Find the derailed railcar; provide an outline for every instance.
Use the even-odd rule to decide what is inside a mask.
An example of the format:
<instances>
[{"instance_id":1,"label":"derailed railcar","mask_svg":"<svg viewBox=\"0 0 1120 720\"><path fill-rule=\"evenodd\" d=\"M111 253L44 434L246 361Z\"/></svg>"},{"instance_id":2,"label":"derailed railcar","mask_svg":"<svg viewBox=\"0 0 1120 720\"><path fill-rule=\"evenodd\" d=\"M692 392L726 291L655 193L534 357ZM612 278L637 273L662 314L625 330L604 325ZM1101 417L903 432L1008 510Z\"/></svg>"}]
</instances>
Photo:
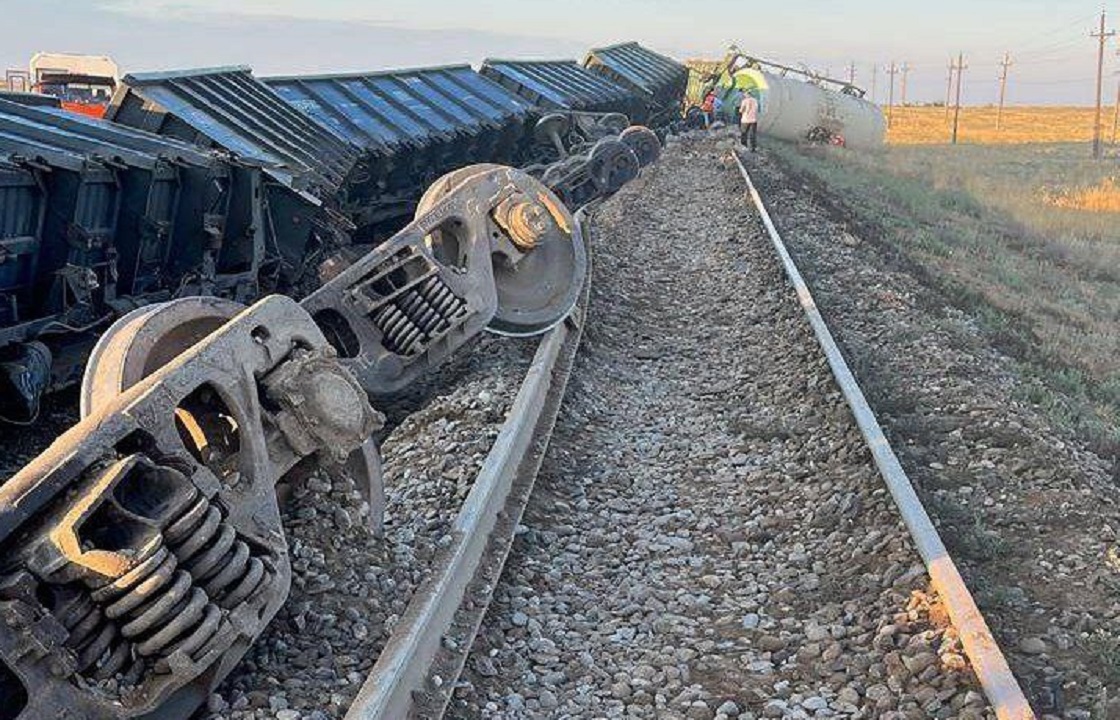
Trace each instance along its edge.
<instances>
[{"instance_id":1,"label":"derailed railcar","mask_svg":"<svg viewBox=\"0 0 1120 720\"><path fill-rule=\"evenodd\" d=\"M76 379L91 341L109 321L139 305L193 292L222 292L245 299L258 293L252 259L244 257L259 226L251 208L256 171L237 167L198 148L92 118L0 101L0 159L4 164L3 223L4 262L0 263L0 386L0 401L8 418L26 420L35 414L39 395L48 384L64 384ZM43 373L43 358L53 372ZM236 193L238 183L250 186Z\"/></svg>"},{"instance_id":2,"label":"derailed railcar","mask_svg":"<svg viewBox=\"0 0 1120 720\"><path fill-rule=\"evenodd\" d=\"M0 228L0 324L6 333L8 328L19 323L29 312L30 294L35 282L38 257L46 211L44 188L35 171L24 164L17 164L0 159Z\"/></svg>"},{"instance_id":3,"label":"derailed railcar","mask_svg":"<svg viewBox=\"0 0 1120 720\"><path fill-rule=\"evenodd\" d=\"M590 50L583 63L586 69L609 79L616 84L630 89L642 102L643 106L640 112L633 116L631 120L653 127L658 127L676 120L679 116L689 78L688 68L672 59L648 49L635 42L629 42Z\"/></svg>"},{"instance_id":4,"label":"derailed railcar","mask_svg":"<svg viewBox=\"0 0 1120 720\"><path fill-rule=\"evenodd\" d=\"M397 230L408 221L425 187L451 169L481 161L514 164L528 138L526 127L531 109L528 103L464 65L331 75L268 77L261 80L289 103L362 150L362 157L349 177L341 199L345 212L358 226L356 238L377 239Z\"/></svg>"},{"instance_id":5,"label":"derailed railcar","mask_svg":"<svg viewBox=\"0 0 1120 720\"><path fill-rule=\"evenodd\" d=\"M30 419L43 388L75 380L85 352L107 323L139 306L186 295L216 295L246 302L272 291L303 297L359 254L351 239L377 242L407 223L424 188L451 169L480 162L520 166L542 178L572 208L616 190L655 157L661 146L650 130L626 125L651 110L650 97L570 60L557 61L489 61L478 73L466 65L352 74L258 79L244 66L128 75L119 84L104 121L9 104L7 124L16 127L0 145L0 251L0 403L22 405L14 415L0 407L7 419ZM557 115L563 115L563 139L557 133Z\"/></svg>"},{"instance_id":6,"label":"derailed railcar","mask_svg":"<svg viewBox=\"0 0 1120 720\"><path fill-rule=\"evenodd\" d=\"M358 149L290 105L252 75L247 66L125 75L105 116L114 122L192 143L201 147L222 149L240 161L260 165L264 174L261 209L266 255L258 271L263 289L301 295L317 287L316 267L348 242L351 225L334 206L334 200L359 157Z\"/></svg>"},{"instance_id":7,"label":"derailed railcar","mask_svg":"<svg viewBox=\"0 0 1120 720\"><path fill-rule=\"evenodd\" d=\"M19 91L0 91L0 100L3 100L33 107L46 107L57 108L61 107L61 101L56 97L39 93Z\"/></svg>"},{"instance_id":8,"label":"derailed railcar","mask_svg":"<svg viewBox=\"0 0 1120 720\"><path fill-rule=\"evenodd\" d=\"M534 132L538 145L530 166L570 207L579 207L594 198L612 193L638 174L641 166L653 161L660 152L660 140L646 127L630 127L632 117L645 114L646 102L631 90L570 60L543 60L525 61L486 59L479 72L531 103L540 115Z\"/></svg>"},{"instance_id":9,"label":"derailed railcar","mask_svg":"<svg viewBox=\"0 0 1120 720\"><path fill-rule=\"evenodd\" d=\"M762 134L792 142L816 142L842 145L859 150L876 150L885 143L886 123L881 108L865 98L863 90L846 81L827 77L799 68L795 68L748 56L733 46L722 61L690 61L691 74L687 94L689 121L693 127L703 123L700 107L707 92L714 92L721 102L718 119L732 123L737 122L739 104L745 94L752 94L759 102L759 130Z\"/></svg>"},{"instance_id":10,"label":"derailed railcar","mask_svg":"<svg viewBox=\"0 0 1120 720\"><path fill-rule=\"evenodd\" d=\"M603 113L621 113L631 118L642 113L642 103L630 90L581 66L575 60L533 60L529 61L485 59L479 72L543 110L584 111Z\"/></svg>"}]
</instances>

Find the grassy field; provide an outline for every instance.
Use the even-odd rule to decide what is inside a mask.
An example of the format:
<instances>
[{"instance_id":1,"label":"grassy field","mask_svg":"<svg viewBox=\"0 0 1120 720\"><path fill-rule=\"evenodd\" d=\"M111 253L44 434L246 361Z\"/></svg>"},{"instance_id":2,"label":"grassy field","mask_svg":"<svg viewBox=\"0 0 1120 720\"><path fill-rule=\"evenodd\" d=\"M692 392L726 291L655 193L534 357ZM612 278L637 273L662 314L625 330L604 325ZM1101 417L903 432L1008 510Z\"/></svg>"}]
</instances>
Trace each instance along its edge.
<instances>
[{"instance_id":1,"label":"grassy field","mask_svg":"<svg viewBox=\"0 0 1120 720\"><path fill-rule=\"evenodd\" d=\"M1032 143L1019 139L1033 126L1047 139L1060 128L1074 137L1084 111L1061 109L1021 111L1008 120L1007 131L998 144L932 145L916 141L923 127L943 129L944 109L907 109L894 125L891 147L879 154L861 154L840 149L773 144L773 151L792 168L814 175L843 197L862 222L880 228L885 238L917 262L1023 362L1024 368L1040 381L1031 400L1045 405L1055 419L1073 426L1108 456L1120 457L1120 164L1114 156L1102 162L1091 161L1086 143ZM994 114L989 128L982 109L964 109L975 121L962 137L977 139L994 132Z\"/></svg>"},{"instance_id":2,"label":"grassy field","mask_svg":"<svg viewBox=\"0 0 1120 720\"><path fill-rule=\"evenodd\" d=\"M958 127L958 143L1003 144L1081 142L1091 142L1095 109L1086 107L1008 107L1004 110L1001 123L997 125L997 108L992 106L962 107ZM951 138L952 108L907 106L894 108L887 140L892 144L947 144ZM1108 106L1102 114L1102 136L1107 143L1113 140L1114 109Z\"/></svg>"}]
</instances>

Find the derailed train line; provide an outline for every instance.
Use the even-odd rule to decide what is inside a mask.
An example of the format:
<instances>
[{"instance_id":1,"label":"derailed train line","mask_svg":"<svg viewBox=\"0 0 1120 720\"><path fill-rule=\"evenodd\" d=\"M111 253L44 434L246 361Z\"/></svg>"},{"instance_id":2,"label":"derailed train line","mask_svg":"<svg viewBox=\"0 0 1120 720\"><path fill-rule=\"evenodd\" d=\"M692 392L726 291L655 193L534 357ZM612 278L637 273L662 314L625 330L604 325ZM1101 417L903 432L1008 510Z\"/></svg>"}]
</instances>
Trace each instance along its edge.
<instances>
[{"instance_id":1,"label":"derailed train line","mask_svg":"<svg viewBox=\"0 0 1120 720\"><path fill-rule=\"evenodd\" d=\"M243 67L127 76L104 122L8 103L0 104L1 295L5 303L4 378L29 417L44 386L35 373L50 366L57 384L74 377L85 349L90 352L81 383L81 421L0 488L0 692L6 699L0 720L58 717L177 719L187 718L241 658L287 598L292 575L275 487L321 469L360 481L377 531L385 501L373 432L382 424L377 398L404 387L483 331L526 337L549 331L515 404L536 419L502 428L488 482L480 482L462 509L463 530L448 550L458 557L432 573L450 594L417 594L430 612L416 613L380 660L399 672L370 678L350 717L395 717L422 701L437 716L448 689L425 674L442 653L443 627L464 626L467 648L484 601L459 618L451 596L483 598L505 555L494 546L508 546L546 441L583 321L571 311L588 292L588 258L575 209L614 191L658 156L658 131L676 120L687 76L684 67L632 43L593 50L584 63L488 60L478 74L463 66L362 74L259 79ZM462 656L441 659L461 668Z\"/></svg>"},{"instance_id":2,"label":"derailed train line","mask_svg":"<svg viewBox=\"0 0 1120 720\"><path fill-rule=\"evenodd\" d=\"M532 81L514 87L462 66L345 75L257 78L245 67L126 75L103 122L0 100L0 348L0 416L9 421L33 422L43 391L75 382L92 341L114 320L141 305L202 293L245 302L273 291L302 298L406 223L426 186L453 168L484 161L526 167L573 209L616 189L655 157L660 146L653 131L629 128L631 117L647 121L660 132L677 117L687 78L685 67L633 43L591 51L583 66L566 60L564 76L549 75L547 100ZM502 66L510 72L538 65L510 60ZM563 137L553 132L560 117Z\"/></svg>"},{"instance_id":3,"label":"derailed train line","mask_svg":"<svg viewBox=\"0 0 1120 720\"><path fill-rule=\"evenodd\" d=\"M421 200L416 220L301 301L273 294L248 307L221 298L193 297L140 307L113 325L94 349L82 383L82 421L0 488L0 542L6 550L0 569L0 689L16 702L4 717L187 718L243 655L287 597L292 577L275 485L297 481L317 468L344 473L363 489L376 523L385 507L377 449L371 437L384 419L368 399L404 385L484 329L511 335L536 335L566 319L586 286L587 258L578 223L554 194L531 176L510 168L480 164L455 171L433 185Z\"/></svg>"},{"instance_id":4,"label":"derailed train line","mask_svg":"<svg viewBox=\"0 0 1120 720\"><path fill-rule=\"evenodd\" d=\"M502 137L466 146L469 152L506 152L541 176L489 163L467 165L443 175L415 200L415 219L386 238L408 182L392 187L391 172L410 163L409 152L333 131L271 87L313 88L319 100L351 80L350 92L378 85L373 77L259 80L237 69L127 77L105 123L5 103L0 140L19 202L19 242L3 241L27 263L5 280L24 293L13 307L26 332L17 339L17 367L36 351L58 356L67 345L23 322L61 331L67 342L109 326L92 351L81 383L81 421L0 488L0 619L0 691L7 699L0 718L186 718L230 672L286 599L292 577L275 487L320 468L359 480L376 527L384 507L378 452L371 437L382 421L375 398L405 386L484 330L516 336L538 335L564 321L587 288L588 263L579 224L567 207L607 194L638 171L639 162L626 138L611 137L613 117L579 109L578 126L558 143L541 144L537 124L546 114L518 94L517 129L491 123ZM434 123L396 90L381 101L430 128ZM338 104L349 121L377 106L372 92L359 104ZM565 174L546 181L550 152L568 156ZM461 133L441 132L441 143L465 142ZM66 228L65 242L51 243L54 224ZM48 292L36 284L42 276L62 284ZM384 200L385 216L364 212ZM442 151L425 144L433 163ZM585 170L570 161L583 153Z\"/></svg>"}]
</instances>

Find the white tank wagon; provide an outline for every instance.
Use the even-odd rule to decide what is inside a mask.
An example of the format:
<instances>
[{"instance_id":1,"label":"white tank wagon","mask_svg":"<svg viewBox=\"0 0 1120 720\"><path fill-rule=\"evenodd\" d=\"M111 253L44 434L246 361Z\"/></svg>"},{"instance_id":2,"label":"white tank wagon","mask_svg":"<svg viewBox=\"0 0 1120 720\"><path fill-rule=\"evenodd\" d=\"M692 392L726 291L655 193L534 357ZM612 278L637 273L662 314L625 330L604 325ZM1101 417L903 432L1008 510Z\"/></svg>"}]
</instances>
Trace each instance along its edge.
<instances>
[{"instance_id":1,"label":"white tank wagon","mask_svg":"<svg viewBox=\"0 0 1120 720\"><path fill-rule=\"evenodd\" d=\"M689 62L693 72L688 97L690 104L699 107L710 89L716 93L716 118L729 123L738 122L738 106L744 94L749 92L759 100L759 132L764 135L794 142L809 141L839 144L858 150L873 150L883 146L885 139L886 123L880 108L863 97L863 91L849 83L819 76L807 71L751 58L733 48L722 62Z\"/></svg>"},{"instance_id":2,"label":"white tank wagon","mask_svg":"<svg viewBox=\"0 0 1120 720\"><path fill-rule=\"evenodd\" d=\"M734 72L734 89L739 89L738 98L745 92L756 91L759 98L759 132L765 135L791 141L815 140L832 142L861 150L878 149L884 144L886 125L881 109L873 103L860 97L803 80L752 68L745 68Z\"/></svg>"}]
</instances>

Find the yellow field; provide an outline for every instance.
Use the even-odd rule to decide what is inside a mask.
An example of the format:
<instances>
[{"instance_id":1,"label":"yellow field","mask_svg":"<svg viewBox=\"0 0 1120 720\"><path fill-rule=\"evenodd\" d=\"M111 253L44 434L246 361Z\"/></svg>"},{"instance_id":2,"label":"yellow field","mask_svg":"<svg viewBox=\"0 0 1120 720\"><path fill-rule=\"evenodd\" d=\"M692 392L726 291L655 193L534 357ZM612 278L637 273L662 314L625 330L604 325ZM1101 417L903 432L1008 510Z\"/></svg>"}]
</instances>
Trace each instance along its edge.
<instances>
[{"instance_id":1,"label":"yellow field","mask_svg":"<svg viewBox=\"0 0 1120 720\"><path fill-rule=\"evenodd\" d=\"M961 107L958 142L990 144L1003 143L1091 142L1095 109L1084 107L1009 107L1004 109L1002 128L997 130L997 109L991 106ZM946 143L950 141L952 109L947 113L944 107L907 107L894 107L892 123L888 133L888 142L901 145ZM1114 108L1108 106L1102 114L1103 137L1106 143L1113 141Z\"/></svg>"}]
</instances>

